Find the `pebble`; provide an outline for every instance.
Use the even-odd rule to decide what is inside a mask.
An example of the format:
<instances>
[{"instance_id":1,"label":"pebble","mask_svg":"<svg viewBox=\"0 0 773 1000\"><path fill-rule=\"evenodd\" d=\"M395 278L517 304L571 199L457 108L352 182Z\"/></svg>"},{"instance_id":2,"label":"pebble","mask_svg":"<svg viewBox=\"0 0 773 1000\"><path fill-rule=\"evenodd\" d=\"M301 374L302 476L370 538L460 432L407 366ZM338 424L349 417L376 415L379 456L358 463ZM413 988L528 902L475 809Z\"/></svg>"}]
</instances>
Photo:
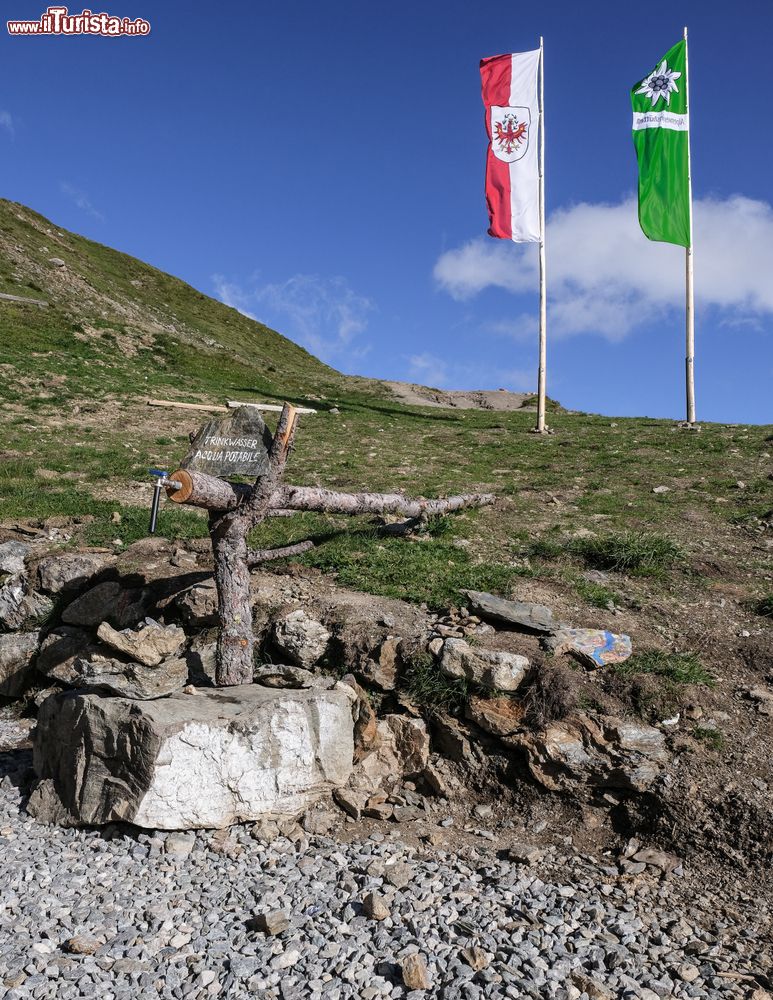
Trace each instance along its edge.
<instances>
[{"instance_id":1,"label":"pebble","mask_svg":"<svg viewBox=\"0 0 773 1000\"><path fill-rule=\"evenodd\" d=\"M402 972L403 980L407 988L411 991L423 991L431 988L432 983L425 958L419 954L409 954L404 959L402 963Z\"/></svg>"}]
</instances>

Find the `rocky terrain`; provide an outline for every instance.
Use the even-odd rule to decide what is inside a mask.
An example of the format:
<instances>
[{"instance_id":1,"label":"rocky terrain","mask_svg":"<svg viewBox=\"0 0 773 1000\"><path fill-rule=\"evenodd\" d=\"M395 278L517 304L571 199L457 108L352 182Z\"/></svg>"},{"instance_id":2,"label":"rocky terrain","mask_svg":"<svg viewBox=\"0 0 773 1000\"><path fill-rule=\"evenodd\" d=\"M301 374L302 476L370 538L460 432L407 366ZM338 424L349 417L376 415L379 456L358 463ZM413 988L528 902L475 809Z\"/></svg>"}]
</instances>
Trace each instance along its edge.
<instances>
[{"instance_id":1,"label":"rocky terrain","mask_svg":"<svg viewBox=\"0 0 773 1000\"><path fill-rule=\"evenodd\" d=\"M529 397L494 390L462 394L342 376L275 332L139 261L62 230L26 207L0 201L0 426L0 844L0 995L12 997L361 997L744 997L770 997L773 746L773 428L705 425L700 434L680 434L670 422L551 411L552 436L535 437ZM314 541L305 555L252 575L253 622L258 648L252 685L213 688L217 610L206 521L198 511L162 507L157 538L147 538L150 466L175 469L197 425L189 410L146 406L149 397L217 406L228 399L294 401L317 412L302 420L287 480L346 490L398 490L427 498L474 491L496 494L493 506L415 525L309 514L267 520L252 543L265 547Z\"/></svg>"},{"instance_id":2,"label":"rocky terrain","mask_svg":"<svg viewBox=\"0 0 773 1000\"><path fill-rule=\"evenodd\" d=\"M11 997L146 996L316 996L573 997L768 997L772 927L767 884L772 830L768 789L731 790L718 802L696 788L692 762L680 752L680 719L653 725L631 719L602 678L632 655L628 635L572 627L543 605L469 592L466 606L434 612L413 604L352 592L300 567L253 574L254 616L261 652L253 686L219 690L228 702L246 704L261 690L272 705L315 704L334 695L345 716L332 740L341 763L326 762L300 795L281 792L287 725L258 722L257 732L276 732L271 757L280 796L207 809L217 799L200 770L178 772L192 799L152 792L173 753L162 748L155 765L148 749L179 709L186 721L208 719L217 607L206 544L147 539L120 552L56 550L56 527L0 544L3 569L0 677L5 698L2 795L3 901L0 917L0 978ZM751 821L733 843L722 812L742 800ZM767 712L767 688L744 695L752 710ZM139 787L143 808L132 807L123 786ZM145 741L130 718L151 720ZM306 779L289 760L295 786Z\"/></svg>"}]
</instances>

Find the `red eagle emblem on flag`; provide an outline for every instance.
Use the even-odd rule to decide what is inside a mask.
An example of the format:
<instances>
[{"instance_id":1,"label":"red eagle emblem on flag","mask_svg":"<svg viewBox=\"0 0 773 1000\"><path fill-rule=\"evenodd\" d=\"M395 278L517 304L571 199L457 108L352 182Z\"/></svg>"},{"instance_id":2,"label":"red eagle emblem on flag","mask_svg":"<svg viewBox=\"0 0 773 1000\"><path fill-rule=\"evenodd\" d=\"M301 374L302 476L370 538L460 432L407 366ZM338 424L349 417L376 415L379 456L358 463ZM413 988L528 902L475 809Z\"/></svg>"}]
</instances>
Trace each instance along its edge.
<instances>
[{"instance_id":1,"label":"red eagle emblem on flag","mask_svg":"<svg viewBox=\"0 0 773 1000\"><path fill-rule=\"evenodd\" d=\"M491 144L494 155L500 160L511 163L523 157L528 148L531 118L529 109L525 107L511 107L491 106Z\"/></svg>"},{"instance_id":2,"label":"red eagle emblem on flag","mask_svg":"<svg viewBox=\"0 0 773 1000\"><path fill-rule=\"evenodd\" d=\"M519 123L515 115L507 114L502 122L496 123L496 129L495 140L504 151L509 154L516 150L519 145L526 139L528 124L524 122Z\"/></svg>"}]
</instances>

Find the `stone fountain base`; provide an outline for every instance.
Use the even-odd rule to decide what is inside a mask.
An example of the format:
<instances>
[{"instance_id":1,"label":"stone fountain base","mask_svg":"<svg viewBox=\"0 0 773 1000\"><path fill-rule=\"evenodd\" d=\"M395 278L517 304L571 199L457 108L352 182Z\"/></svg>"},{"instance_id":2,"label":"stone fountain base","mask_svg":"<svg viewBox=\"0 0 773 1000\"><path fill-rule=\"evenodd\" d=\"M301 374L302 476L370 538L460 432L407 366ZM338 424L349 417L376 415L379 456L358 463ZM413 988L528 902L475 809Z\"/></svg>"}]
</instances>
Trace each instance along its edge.
<instances>
[{"instance_id":1,"label":"stone fountain base","mask_svg":"<svg viewBox=\"0 0 773 1000\"><path fill-rule=\"evenodd\" d=\"M148 702L75 691L52 696L42 705L34 738L34 766L40 780L31 797L28 810L41 821L68 826L97 825L123 820L145 828L169 830L224 827L236 822L298 815L316 800L347 782L353 766L352 690L341 685L331 690L278 690L250 684L233 688L201 689Z\"/></svg>"}]
</instances>

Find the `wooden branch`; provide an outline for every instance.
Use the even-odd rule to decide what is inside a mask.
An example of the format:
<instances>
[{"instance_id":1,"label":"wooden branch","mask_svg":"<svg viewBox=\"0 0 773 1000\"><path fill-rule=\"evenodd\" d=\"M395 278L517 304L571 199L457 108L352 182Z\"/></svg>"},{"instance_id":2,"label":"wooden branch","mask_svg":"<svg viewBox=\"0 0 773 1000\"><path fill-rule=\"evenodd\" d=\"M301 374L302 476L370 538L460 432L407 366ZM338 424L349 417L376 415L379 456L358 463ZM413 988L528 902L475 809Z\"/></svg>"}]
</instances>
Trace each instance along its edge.
<instances>
[{"instance_id":1,"label":"wooden branch","mask_svg":"<svg viewBox=\"0 0 773 1000\"><path fill-rule=\"evenodd\" d=\"M435 500L412 499L399 494L362 493L350 494L314 487L292 486L287 485L276 488L270 499L269 514L278 509L286 511L313 511L325 513L358 514L372 513L377 514L391 513L410 518L448 513L465 508L491 505L495 499L491 494L473 493ZM169 488L166 493L173 502L197 506L212 510L228 511L237 509L248 501L253 488L246 484L234 484L200 473L178 470L168 477L183 484L180 490Z\"/></svg>"},{"instance_id":2,"label":"wooden branch","mask_svg":"<svg viewBox=\"0 0 773 1000\"><path fill-rule=\"evenodd\" d=\"M261 550L253 549L248 550L248 560L250 567L265 562L298 555L315 548L315 543L309 539L301 542L278 548Z\"/></svg>"},{"instance_id":3,"label":"wooden branch","mask_svg":"<svg viewBox=\"0 0 773 1000\"><path fill-rule=\"evenodd\" d=\"M400 494L364 493L349 494L313 487L285 486L277 490L273 497L273 502L276 506L289 509L353 515L370 513L377 514L391 513L411 518L449 513L468 507L478 507L494 504L495 497L491 494L477 493L465 494L437 500L411 499Z\"/></svg>"}]
</instances>

